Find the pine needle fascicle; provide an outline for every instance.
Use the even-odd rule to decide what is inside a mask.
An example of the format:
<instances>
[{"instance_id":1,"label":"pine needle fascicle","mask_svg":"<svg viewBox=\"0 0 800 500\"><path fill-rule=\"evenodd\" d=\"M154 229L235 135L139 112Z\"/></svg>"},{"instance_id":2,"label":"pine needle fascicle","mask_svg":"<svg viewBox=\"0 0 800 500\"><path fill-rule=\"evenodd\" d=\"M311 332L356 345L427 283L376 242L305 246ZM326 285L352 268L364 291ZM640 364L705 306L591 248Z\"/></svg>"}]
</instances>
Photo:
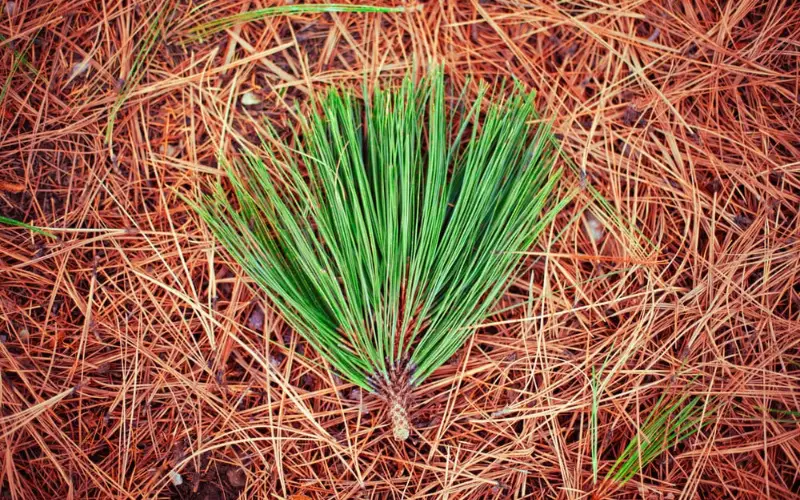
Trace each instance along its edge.
<instances>
[{"instance_id":1,"label":"pine needle fascicle","mask_svg":"<svg viewBox=\"0 0 800 500\"><path fill-rule=\"evenodd\" d=\"M624 449L608 472L606 478L612 480L616 485L620 486L632 479L659 456L669 448L689 438L710 422L706 408L703 404L703 400L697 396L691 398L686 394L670 404L663 404L664 394L651 411L641 428Z\"/></svg>"},{"instance_id":2,"label":"pine needle fascicle","mask_svg":"<svg viewBox=\"0 0 800 500\"><path fill-rule=\"evenodd\" d=\"M561 171L554 166L557 154L548 125L537 125L533 94L517 87L505 97L488 99L485 85L471 105L446 106L444 76L439 69L417 83L408 76L397 89L376 89L361 99L346 91L333 89L320 99L291 147L273 134L265 139L261 154L249 152L226 167L235 197L233 204L222 186L194 207L231 255L266 293L288 322L345 378L387 400L396 439L405 439L410 432L407 413L411 389L449 359L487 315L505 289L521 257L567 200L550 200Z\"/></svg>"}]
</instances>

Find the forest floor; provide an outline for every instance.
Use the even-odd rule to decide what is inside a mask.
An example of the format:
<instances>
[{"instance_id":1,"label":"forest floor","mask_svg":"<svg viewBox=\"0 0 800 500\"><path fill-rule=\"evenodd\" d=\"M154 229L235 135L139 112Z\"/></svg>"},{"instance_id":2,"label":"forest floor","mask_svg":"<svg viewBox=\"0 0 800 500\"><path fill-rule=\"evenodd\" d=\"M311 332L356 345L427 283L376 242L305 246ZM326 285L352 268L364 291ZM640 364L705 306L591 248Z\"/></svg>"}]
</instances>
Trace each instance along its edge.
<instances>
[{"instance_id":1,"label":"forest floor","mask_svg":"<svg viewBox=\"0 0 800 500\"><path fill-rule=\"evenodd\" d=\"M790 1L623 0L422 2L400 13L301 13L268 17L196 38L198 25L257 8L261 1L220 0L202 5L171 0L128 2L4 0L0 18L0 215L45 228L49 235L0 226L0 498L420 498L797 498L800 493L800 12ZM268 120L291 128L310 94L332 84L360 87L364 79L389 81L431 61L443 62L450 82L475 93L479 82L512 76L538 92L537 105L560 137L570 170L562 184L579 192L526 260L495 316L415 393L412 437L405 443L392 440L382 402L331 375L315 352L290 331L181 199L219 172L216 153L234 156L233 137L251 137L253 120Z\"/></svg>"}]
</instances>

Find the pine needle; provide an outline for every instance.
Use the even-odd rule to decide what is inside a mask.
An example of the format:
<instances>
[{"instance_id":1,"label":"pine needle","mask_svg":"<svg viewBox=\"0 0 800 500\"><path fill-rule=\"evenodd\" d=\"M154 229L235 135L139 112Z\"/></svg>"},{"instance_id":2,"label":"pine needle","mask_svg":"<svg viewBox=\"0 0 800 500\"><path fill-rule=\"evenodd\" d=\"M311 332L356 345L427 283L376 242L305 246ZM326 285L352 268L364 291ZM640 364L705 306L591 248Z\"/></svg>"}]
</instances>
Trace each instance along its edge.
<instances>
[{"instance_id":1,"label":"pine needle","mask_svg":"<svg viewBox=\"0 0 800 500\"><path fill-rule=\"evenodd\" d=\"M548 125L534 125L534 95L517 88L506 97L489 103L483 85L476 100L463 113L446 111L444 76L439 70L417 84L409 77L395 90L377 89L364 101L343 90L331 90L318 103L318 108L303 124L296 151L272 135L264 140L263 156L250 152L227 167L236 200L233 205L222 187L195 206L211 230L250 277L261 286L294 329L302 335L348 380L387 399L396 425L404 419L407 393L452 356L487 315L503 292L522 255L567 200L550 203L551 194L561 173L553 165L557 155ZM408 429L394 435L403 440Z\"/></svg>"},{"instance_id":2,"label":"pine needle","mask_svg":"<svg viewBox=\"0 0 800 500\"><path fill-rule=\"evenodd\" d=\"M611 479L618 485L623 485L669 448L679 443L699 431L704 425L704 408L700 397L689 398L685 396L666 406L662 405L663 395L649 415L643 425L640 432L630 441L607 474L606 479Z\"/></svg>"},{"instance_id":3,"label":"pine needle","mask_svg":"<svg viewBox=\"0 0 800 500\"><path fill-rule=\"evenodd\" d=\"M390 7L363 5L335 4L299 4L297 5L281 5L262 8L227 16L198 25L190 30L190 35L200 38L231 28L237 25L255 21L267 17L282 15L292 15L326 13L399 13L414 9L405 7Z\"/></svg>"},{"instance_id":4,"label":"pine needle","mask_svg":"<svg viewBox=\"0 0 800 500\"><path fill-rule=\"evenodd\" d=\"M17 227L27 229L35 233L51 238L55 239L56 237L54 234L44 229L7 217L0 215L0 224L13 227Z\"/></svg>"}]
</instances>

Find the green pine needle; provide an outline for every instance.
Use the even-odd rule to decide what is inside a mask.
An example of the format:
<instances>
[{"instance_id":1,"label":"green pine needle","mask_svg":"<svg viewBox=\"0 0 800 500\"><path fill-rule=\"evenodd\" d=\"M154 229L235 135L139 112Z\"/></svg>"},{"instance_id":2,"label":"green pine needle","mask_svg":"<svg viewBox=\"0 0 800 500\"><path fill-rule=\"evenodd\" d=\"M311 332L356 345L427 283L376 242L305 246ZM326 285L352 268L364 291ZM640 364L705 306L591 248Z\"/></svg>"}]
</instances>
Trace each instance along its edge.
<instances>
[{"instance_id":1,"label":"green pine needle","mask_svg":"<svg viewBox=\"0 0 800 500\"><path fill-rule=\"evenodd\" d=\"M160 32L164 20L167 16L169 4L165 3L153 16L143 36L139 37L134 50L136 56L131 65L124 83L117 98L109 110L108 119L105 131L105 144L112 145L115 121L132 91L139 83L143 77L153 51L161 37Z\"/></svg>"},{"instance_id":2,"label":"green pine needle","mask_svg":"<svg viewBox=\"0 0 800 500\"><path fill-rule=\"evenodd\" d=\"M260 155L251 152L227 167L236 202L232 203L222 186L195 206L216 237L256 283L262 287L290 325L314 346L334 368L355 384L376 392L402 370L408 387L418 384L452 356L485 318L505 290L523 252L529 249L567 199L552 203L551 196L561 172L553 167L557 154L549 127L535 125L534 95L518 88L497 102L487 102L485 85L476 100L460 112L446 110L444 75L437 70L417 84L407 77L396 90L377 89L364 101L343 90L330 90L302 125L302 134L291 147L270 134Z\"/></svg>"},{"instance_id":3,"label":"green pine needle","mask_svg":"<svg viewBox=\"0 0 800 500\"><path fill-rule=\"evenodd\" d=\"M13 227L17 227L27 229L35 233L54 239L57 237L54 234L44 229L7 217L0 215L0 225L4 225Z\"/></svg>"},{"instance_id":4,"label":"green pine needle","mask_svg":"<svg viewBox=\"0 0 800 500\"><path fill-rule=\"evenodd\" d=\"M630 480L666 450L693 435L709 422L705 417L703 401L700 397L693 397L683 396L673 403L666 406L662 404L664 396L662 395L638 432L628 444L607 474L606 479L610 479L621 486Z\"/></svg>"},{"instance_id":5,"label":"green pine needle","mask_svg":"<svg viewBox=\"0 0 800 500\"><path fill-rule=\"evenodd\" d=\"M337 4L292 4L267 7L231 15L198 25L190 30L190 35L197 37L204 37L235 26L273 16L325 13L399 13L414 9L405 7L390 7L363 5ZM200 6L196 10L201 10L207 7Z\"/></svg>"}]
</instances>

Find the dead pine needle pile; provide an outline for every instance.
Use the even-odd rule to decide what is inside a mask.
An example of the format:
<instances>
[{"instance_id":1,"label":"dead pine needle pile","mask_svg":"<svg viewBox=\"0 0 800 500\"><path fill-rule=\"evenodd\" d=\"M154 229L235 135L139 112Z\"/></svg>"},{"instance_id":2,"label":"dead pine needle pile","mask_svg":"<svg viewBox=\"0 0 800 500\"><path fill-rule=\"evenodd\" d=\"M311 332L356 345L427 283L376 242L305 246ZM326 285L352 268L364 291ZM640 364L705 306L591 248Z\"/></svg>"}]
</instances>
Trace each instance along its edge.
<instances>
[{"instance_id":1,"label":"dead pine needle pile","mask_svg":"<svg viewBox=\"0 0 800 500\"><path fill-rule=\"evenodd\" d=\"M800 13L790 1L706 2L675 0L644 2L416 2L329 3L140 1L131 3L14 0L0 8L0 498L482 498L791 499L800 496L800 64Z\"/></svg>"}]
</instances>

